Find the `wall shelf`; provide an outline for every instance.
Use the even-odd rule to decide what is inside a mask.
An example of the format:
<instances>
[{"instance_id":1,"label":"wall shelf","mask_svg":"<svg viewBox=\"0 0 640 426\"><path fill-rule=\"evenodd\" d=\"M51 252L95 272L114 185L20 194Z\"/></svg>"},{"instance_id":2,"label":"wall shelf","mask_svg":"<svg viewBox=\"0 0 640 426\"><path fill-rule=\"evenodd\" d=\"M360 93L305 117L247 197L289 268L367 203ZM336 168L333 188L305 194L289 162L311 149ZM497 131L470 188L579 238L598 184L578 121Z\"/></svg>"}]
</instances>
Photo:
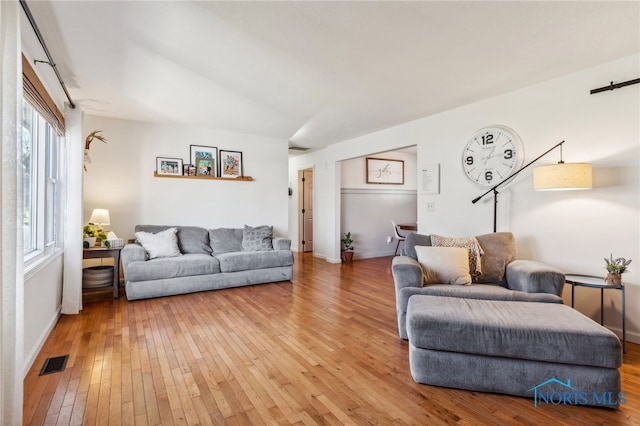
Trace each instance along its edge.
<instances>
[{"instance_id":1,"label":"wall shelf","mask_svg":"<svg viewBox=\"0 0 640 426\"><path fill-rule=\"evenodd\" d=\"M235 181L242 181L244 182L253 181L253 178L250 176L242 176L235 178L218 177L208 176L197 176L175 175L165 175L154 172L154 177L165 178L176 178L189 179L212 180Z\"/></svg>"}]
</instances>

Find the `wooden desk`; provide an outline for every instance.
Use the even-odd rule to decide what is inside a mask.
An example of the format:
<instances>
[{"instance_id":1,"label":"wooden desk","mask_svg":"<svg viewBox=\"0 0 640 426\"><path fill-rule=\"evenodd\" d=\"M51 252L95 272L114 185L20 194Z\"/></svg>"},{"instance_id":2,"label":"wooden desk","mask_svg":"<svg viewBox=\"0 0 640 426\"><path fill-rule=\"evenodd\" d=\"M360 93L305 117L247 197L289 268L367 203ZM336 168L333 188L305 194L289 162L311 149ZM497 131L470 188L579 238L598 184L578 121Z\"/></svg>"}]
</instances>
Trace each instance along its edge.
<instances>
[{"instance_id":1,"label":"wooden desk","mask_svg":"<svg viewBox=\"0 0 640 426\"><path fill-rule=\"evenodd\" d=\"M417 231L418 227L417 228L417 224L413 223L407 223L403 224L397 224L397 226L400 230L411 231Z\"/></svg>"},{"instance_id":2,"label":"wooden desk","mask_svg":"<svg viewBox=\"0 0 640 426\"><path fill-rule=\"evenodd\" d=\"M120 253L123 247L113 248L96 248L83 249L83 259L110 258L114 258L114 280L112 285L113 289L113 298L119 298L119 275ZM102 288L88 289L83 288L83 292L90 292L105 291L105 289L109 289L109 287L100 287Z\"/></svg>"}]
</instances>

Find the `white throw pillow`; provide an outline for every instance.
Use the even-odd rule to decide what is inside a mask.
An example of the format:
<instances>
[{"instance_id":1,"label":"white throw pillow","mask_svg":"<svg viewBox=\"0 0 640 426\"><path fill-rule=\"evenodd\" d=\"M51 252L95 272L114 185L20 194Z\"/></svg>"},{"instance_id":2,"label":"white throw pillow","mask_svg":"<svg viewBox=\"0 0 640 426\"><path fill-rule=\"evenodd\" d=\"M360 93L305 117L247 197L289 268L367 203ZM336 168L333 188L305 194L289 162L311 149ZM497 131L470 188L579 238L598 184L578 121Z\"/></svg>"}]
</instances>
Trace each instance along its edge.
<instances>
[{"instance_id":1,"label":"white throw pillow","mask_svg":"<svg viewBox=\"0 0 640 426\"><path fill-rule=\"evenodd\" d=\"M418 259L423 271L424 284L437 284L470 285L472 281L469 268L469 249L458 247L443 247L421 246L415 246Z\"/></svg>"},{"instance_id":2,"label":"white throw pillow","mask_svg":"<svg viewBox=\"0 0 640 426\"><path fill-rule=\"evenodd\" d=\"M137 241L141 244L148 254L150 259L166 257L175 257L181 255L178 244L177 232L177 228L169 228L165 230L157 233L141 232L143 231L137 232L135 234Z\"/></svg>"}]
</instances>

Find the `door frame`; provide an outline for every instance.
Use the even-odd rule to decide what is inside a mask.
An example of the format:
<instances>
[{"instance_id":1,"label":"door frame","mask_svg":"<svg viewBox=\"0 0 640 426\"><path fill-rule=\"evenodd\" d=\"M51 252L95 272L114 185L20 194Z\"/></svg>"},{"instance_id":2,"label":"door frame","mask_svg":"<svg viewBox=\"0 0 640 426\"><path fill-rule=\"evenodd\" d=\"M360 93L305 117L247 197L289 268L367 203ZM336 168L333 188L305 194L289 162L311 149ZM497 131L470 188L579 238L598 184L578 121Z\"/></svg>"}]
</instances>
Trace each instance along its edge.
<instances>
[{"instance_id":1,"label":"door frame","mask_svg":"<svg viewBox=\"0 0 640 426\"><path fill-rule=\"evenodd\" d=\"M304 245L301 243L304 239L304 216L302 212L304 205L304 183L302 179L304 175L304 172L309 172L313 177L314 173L313 168L307 168L298 170L297 184L298 186L298 205L297 209L298 217L298 238L297 245L299 253L304 253ZM311 195L313 203L313 191Z\"/></svg>"}]
</instances>

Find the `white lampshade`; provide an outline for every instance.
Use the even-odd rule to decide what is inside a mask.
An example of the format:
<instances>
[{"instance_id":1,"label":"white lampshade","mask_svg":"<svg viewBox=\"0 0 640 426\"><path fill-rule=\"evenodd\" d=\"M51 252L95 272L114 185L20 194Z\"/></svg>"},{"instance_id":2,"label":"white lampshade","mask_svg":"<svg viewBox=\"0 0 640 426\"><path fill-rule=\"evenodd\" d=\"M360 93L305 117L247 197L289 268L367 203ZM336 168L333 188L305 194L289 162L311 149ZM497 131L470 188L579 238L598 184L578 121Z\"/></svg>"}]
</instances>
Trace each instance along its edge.
<instances>
[{"instance_id":1,"label":"white lampshade","mask_svg":"<svg viewBox=\"0 0 640 426\"><path fill-rule=\"evenodd\" d=\"M534 168L533 177L535 190L567 190L588 189L592 189L592 166L588 163L564 163L562 162L554 165L543 166Z\"/></svg>"},{"instance_id":2,"label":"white lampshade","mask_svg":"<svg viewBox=\"0 0 640 426\"><path fill-rule=\"evenodd\" d=\"M89 220L89 223L97 225L110 225L110 220L109 211L106 209L94 209Z\"/></svg>"}]
</instances>

